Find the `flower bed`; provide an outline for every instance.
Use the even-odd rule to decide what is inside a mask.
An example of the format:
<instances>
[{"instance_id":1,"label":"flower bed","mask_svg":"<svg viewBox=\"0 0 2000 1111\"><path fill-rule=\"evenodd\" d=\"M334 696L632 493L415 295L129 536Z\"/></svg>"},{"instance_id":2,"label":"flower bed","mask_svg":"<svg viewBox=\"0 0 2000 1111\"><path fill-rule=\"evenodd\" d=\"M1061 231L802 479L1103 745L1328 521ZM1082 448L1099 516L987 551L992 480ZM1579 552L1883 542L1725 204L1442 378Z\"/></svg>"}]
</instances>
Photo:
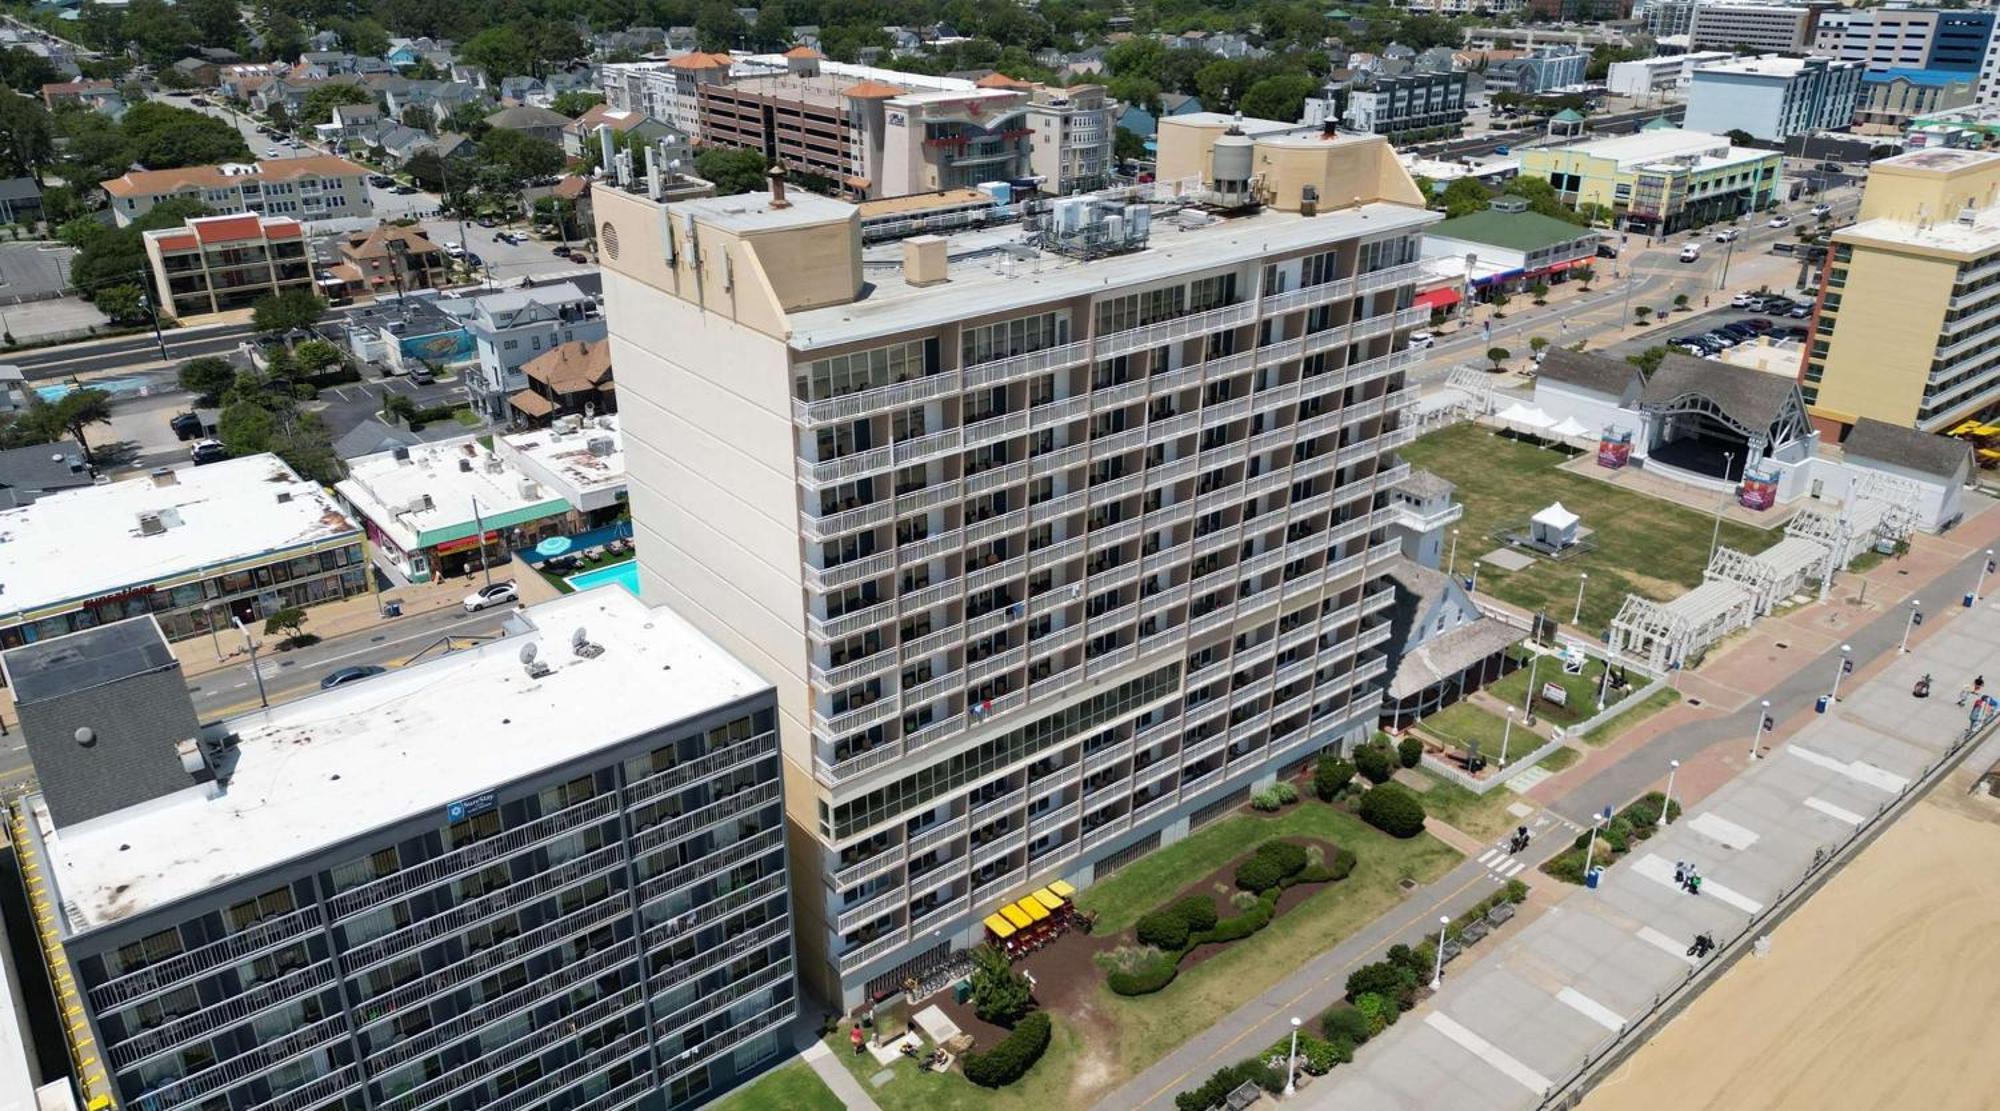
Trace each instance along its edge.
<instances>
[{"instance_id":1,"label":"flower bed","mask_svg":"<svg viewBox=\"0 0 2000 1111\"><path fill-rule=\"evenodd\" d=\"M1667 803L1662 792L1650 792L1617 813L1612 820L1595 833L1596 856L1608 865L1631 850L1634 845L1650 837L1658 828L1661 806ZM1578 835L1571 848L1544 863L1540 870L1552 877L1574 884L1584 884L1586 865L1584 855L1592 843L1592 832L1587 830ZM1667 818L1670 822L1678 818L1682 809L1677 801L1668 806Z\"/></svg>"}]
</instances>

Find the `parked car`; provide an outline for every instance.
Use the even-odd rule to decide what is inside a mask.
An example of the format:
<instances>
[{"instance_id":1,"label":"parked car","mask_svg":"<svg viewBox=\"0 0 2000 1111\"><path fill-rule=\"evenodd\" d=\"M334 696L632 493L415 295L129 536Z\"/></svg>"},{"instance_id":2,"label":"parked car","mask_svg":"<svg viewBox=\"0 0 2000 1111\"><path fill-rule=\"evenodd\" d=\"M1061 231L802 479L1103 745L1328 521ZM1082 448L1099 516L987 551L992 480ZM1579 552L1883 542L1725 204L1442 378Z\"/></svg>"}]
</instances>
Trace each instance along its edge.
<instances>
[{"instance_id":1,"label":"parked car","mask_svg":"<svg viewBox=\"0 0 2000 1111\"><path fill-rule=\"evenodd\" d=\"M1744 322L1737 322L1722 326L1720 330L1723 334L1731 337L1740 342L1745 342L1757 335L1756 330L1751 328Z\"/></svg>"},{"instance_id":2,"label":"parked car","mask_svg":"<svg viewBox=\"0 0 2000 1111\"><path fill-rule=\"evenodd\" d=\"M206 98L199 96L195 96L190 99L190 105L197 107L208 107L210 102Z\"/></svg>"},{"instance_id":3,"label":"parked car","mask_svg":"<svg viewBox=\"0 0 2000 1111\"><path fill-rule=\"evenodd\" d=\"M1813 206L1811 210L1811 215L1816 218L1825 218L1831 215L1833 210L1831 205L1826 203L1821 203Z\"/></svg>"},{"instance_id":4,"label":"parked car","mask_svg":"<svg viewBox=\"0 0 2000 1111\"><path fill-rule=\"evenodd\" d=\"M1763 312L1766 306L1766 299L1758 295L1751 295L1741 307L1750 312Z\"/></svg>"},{"instance_id":5,"label":"parked car","mask_svg":"<svg viewBox=\"0 0 2000 1111\"><path fill-rule=\"evenodd\" d=\"M467 613L475 613L490 607L519 602L519 593L517 587L511 580L487 585L465 597L462 604Z\"/></svg>"},{"instance_id":6,"label":"parked car","mask_svg":"<svg viewBox=\"0 0 2000 1111\"><path fill-rule=\"evenodd\" d=\"M1795 319L1805 319L1811 316L1813 307L1810 303L1795 305L1785 313L1787 317Z\"/></svg>"},{"instance_id":7,"label":"parked car","mask_svg":"<svg viewBox=\"0 0 2000 1111\"><path fill-rule=\"evenodd\" d=\"M1596 258L1615 259L1619 257L1619 249L1617 245L1606 241L1599 241L1596 250Z\"/></svg>"},{"instance_id":8,"label":"parked car","mask_svg":"<svg viewBox=\"0 0 2000 1111\"><path fill-rule=\"evenodd\" d=\"M393 189L397 184L394 179L387 175L375 174L368 178L369 184L375 187L385 189Z\"/></svg>"},{"instance_id":9,"label":"parked car","mask_svg":"<svg viewBox=\"0 0 2000 1111\"><path fill-rule=\"evenodd\" d=\"M1770 228L1784 228L1789 226L1792 222L1791 217L1783 215L1775 215L1767 221L1766 226Z\"/></svg>"},{"instance_id":10,"label":"parked car","mask_svg":"<svg viewBox=\"0 0 2000 1111\"><path fill-rule=\"evenodd\" d=\"M1756 295L1749 293L1741 293L1732 297L1730 303L1731 307L1738 308L1747 308Z\"/></svg>"},{"instance_id":11,"label":"parked car","mask_svg":"<svg viewBox=\"0 0 2000 1111\"><path fill-rule=\"evenodd\" d=\"M190 457L193 463L198 466L225 460L229 458L229 451L220 441L212 439L202 439L196 443L190 451Z\"/></svg>"},{"instance_id":12,"label":"parked car","mask_svg":"<svg viewBox=\"0 0 2000 1111\"><path fill-rule=\"evenodd\" d=\"M1420 350L1429 348L1433 346L1436 338L1434 334L1426 329L1410 334L1410 348Z\"/></svg>"},{"instance_id":13,"label":"parked car","mask_svg":"<svg viewBox=\"0 0 2000 1111\"><path fill-rule=\"evenodd\" d=\"M186 441L201 436L204 430L201 418L195 413L190 411L176 414L170 418L170 427L179 440Z\"/></svg>"},{"instance_id":14,"label":"parked car","mask_svg":"<svg viewBox=\"0 0 2000 1111\"><path fill-rule=\"evenodd\" d=\"M1833 161L1820 161L1814 168L1822 172L1835 173L1839 173L1844 172L1844 167L1841 163Z\"/></svg>"},{"instance_id":15,"label":"parked car","mask_svg":"<svg viewBox=\"0 0 2000 1111\"><path fill-rule=\"evenodd\" d=\"M411 195L420 191L415 187L408 184L398 184L393 187L392 192L398 195Z\"/></svg>"},{"instance_id":16,"label":"parked car","mask_svg":"<svg viewBox=\"0 0 2000 1111\"><path fill-rule=\"evenodd\" d=\"M559 258L567 258L569 251L568 245L563 244L559 244L551 248L552 255Z\"/></svg>"},{"instance_id":17,"label":"parked car","mask_svg":"<svg viewBox=\"0 0 2000 1111\"><path fill-rule=\"evenodd\" d=\"M497 226L497 222L492 216L481 216L475 221L481 228L493 228Z\"/></svg>"},{"instance_id":18,"label":"parked car","mask_svg":"<svg viewBox=\"0 0 2000 1111\"><path fill-rule=\"evenodd\" d=\"M1715 233L1714 240L1719 243L1727 243L1736 240L1740 235L1740 229L1731 227L1724 229Z\"/></svg>"},{"instance_id":19,"label":"parked car","mask_svg":"<svg viewBox=\"0 0 2000 1111\"><path fill-rule=\"evenodd\" d=\"M1724 349L1735 346L1741 340L1735 335L1718 330L1707 333L1702 337L1720 349Z\"/></svg>"},{"instance_id":20,"label":"parked car","mask_svg":"<svg viewBox=\"0 0 2000 1111\"><path fill-rule=\"evenodd\" d=\"M419 363L408 372L408 377L415 383L427 385L435 382L436 376L429 366Z\"/></svg>"},{"instance_id":21,"label":"parked car","mask_svg":"<svg viewBox=\"0 0 2000 1111\"><path fill-rule=\"evenodd\" d=\"M320 685L323 690L330 689L361 681L386 672L385 668L372 665L359 665L336 669L322 678Z\"/></svg>"},{"instance_id":22,"label":"parked car","mask_svg":"<svg viewBox=\"0 0 2000 1111\"><path fill-rule=\"evenodd\" d=\"M1756 333L1762 334L1768 332L1773 326L1769 320L1760 317L1741 322L1742 326Z\"/></svg>"},{"instance_id":23,"label":"parked car","mask_svg":"<svg viewBox=\"0 0 2000 1111\"><path fill-rule=\"evenodd\" d=\"M1792 325L1773 332L1772 335L1786 339L1797 340L1803 340L1810 334L1810 330L1805 326Z\"/></svg>"},{"instance_id":24,"label":"parked car","mask_svg":"<svg viewBox=\"0 0 2000 1111\"><path fill-rule=\"evenodd\" d=\"M580 251L571 251L568 256L569 261L575 264L581 265L589 263L588 257Z\"/></svg>"},{"instance_id":25,"label":"parked car","mask_svg":"<svg viewBox=\"0 0 2000 1111\"><path fill-rule=\"evenodd\" d=\"M282 156L282 151L276 147L266 148L265 155L266 159L275 159Z\"/></svg>"},{"instance_id":26,"label":"parked car","mask_svg":"<svg viewBox=\"0 0 2000 1111\"><path fill-rule=\"evenodd\" d=\"M465 257L465 249L461 244L455 241L447 241L441 244L443 250L450 258L461 259Z\"/></svg>"}]
</instances>

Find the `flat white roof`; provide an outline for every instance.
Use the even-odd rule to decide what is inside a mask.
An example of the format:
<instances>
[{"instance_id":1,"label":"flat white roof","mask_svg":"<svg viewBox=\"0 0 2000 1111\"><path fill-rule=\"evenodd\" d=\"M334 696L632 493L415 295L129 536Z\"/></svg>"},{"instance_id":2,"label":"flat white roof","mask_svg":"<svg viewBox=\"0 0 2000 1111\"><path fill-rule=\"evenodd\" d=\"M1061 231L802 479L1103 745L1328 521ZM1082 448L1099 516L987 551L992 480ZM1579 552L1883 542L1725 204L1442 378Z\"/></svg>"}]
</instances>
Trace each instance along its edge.
<instances>
[{"instance_id":1,"label":"flat white roof","mask_svg":"<svg viewBox=\"0 0 2000 1111\"><path fill-rule=\"evenodd\" d=\"M319 486L300 477L273 454L258 455L169 471L170 483L145 476L46 495L28 505L0 511L0 615L84 600L250 558L272 554L357 532L357 526ZM139 523L142 515L159 515L163 531L147 536Z\"/></svg>"},{"instance_id":2,"label":"flat white roof","mask_svg":"<svg viewBox=\"0 0 2000 1111\"><path fill-rule=\"evenodd\" d=\"M1542 149L1557 151L1571 151L1614 160L1622 170L1682 157L1697 157L1716 164L1732 161L1749 161L1776 156L1777 152L1731 146L1727 137L1711 133L1663 128Z\"/></svg>"},{"instance_id":3,"label":"flat white roof","mask_svg":"<svg viewBox=\"0 0 2000 1111\"><path fill-rule=\"evenodd\" d=\"M1759 56L1705 65L1696 70L1697 77L1702 74L1728 74L1772 77L1789 79L1796 76L1805 68L1807 59L1774 54ZM1860 61L1844 62L1838 59L1823 57L1817 60L1825 61L1830 68L1850 68L1862 65Z\"/></svg>"},{"instance_id":4,"label":"flat white roof","mask_svg":"<svg viewBox=\"0 0 2000 1111\"><path fill-rule=\"evenodd\" d=\"M407 550L478 531L474 502L488 530L566 511L565 499L479 443L477 436L466 437L369 455L348 461L349 476L335 485L340 496Z\"/></svg>"},{"instance_id":5,"label":"flat white roof","mask_svg":"<svg viewBox=\"0 0 2000 1111\"><path fill-rule=\"evenodd\" d=\"M83 929L99 927L323 850L346 840L413 817L434 815L443 826L448 805L724 706L769 686L668 608L650 609L615 584L570 595L522 611L532 630L209 727L240 738L231 779L222 791L210 783L59 830L51 829L38 795L32 801L61 899L81 915ZM578 627L605 650L593 660L575 656L569 642ZM528 642L553 672L530 679L518 656Z\"/></svg>"},{"instance_id":6,"label":"flat white roof","mask_svg":"<svg viewBox=\"0 0 2000 1111\"><path fill-rule=\"evenodd\" d=\"M602 415L585 422L578 431L564 431L553 426L535 431L502 436L496 440L496 448L502 448L503 457L512 454L527 460L529 465L544 469L549 476L583 494L623 486L626 481L626 465L622 433L616 415ZM609 442L609 450L600 454L591 451L592 441Z\"/></svg>"},{"instance_id":7,"label":"flat white roof","mask_svg":"<svg viewBox=\"0 0 2000 1111\"><path fill-rule=\"evenodd\" d=\"M1271 210L1189 226L1173 216L1153 215L1146 248L1088 261L1046 251L1002 267L1000 245L1020 242L1024 233L1016 226L948 237L952 256L948 282L930 288L905 284L899 267L864 267L871 288L860 301L789 314L792 348L804 351L932 327L973 314L999 313L1064 299L1250 262L1271 254L1364 237L1381 237L1415 230L1443 218L1439 213L1387 202L1374 202L1308 217ZM961 261L957 256L969 250L980 257Z\"/></svg>"}]
</instances>

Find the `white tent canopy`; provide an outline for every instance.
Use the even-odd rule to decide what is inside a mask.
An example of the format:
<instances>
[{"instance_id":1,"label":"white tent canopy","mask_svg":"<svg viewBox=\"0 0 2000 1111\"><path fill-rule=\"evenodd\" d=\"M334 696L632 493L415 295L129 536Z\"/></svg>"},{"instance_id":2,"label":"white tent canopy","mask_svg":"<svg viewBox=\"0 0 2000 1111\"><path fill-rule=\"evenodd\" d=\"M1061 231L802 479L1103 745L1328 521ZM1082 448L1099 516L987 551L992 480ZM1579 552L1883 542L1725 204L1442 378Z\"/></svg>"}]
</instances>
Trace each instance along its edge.
<instances>
[{"instance_id":1,"label":"white tent canopy","mask_svg":"<svg viewBox=\"0 0 2000 1111\"><path fill-rule=\"evenodd\" d=\"M1577 515L1567 510L1559 500L1534 515L1531 519L1534 523L1557 529L1567 529L1578 523L1580 519Z\"/></svg>"},{"instance_id":2,"label":"white tent canopy","mask_svg":"<svg viewBox=\"0 0 2000 1111\"><path fill-rule=\"evenodd\" d=\"M1564 417L1559 423L1549 430L1552 435L1567 439L1582 438L1591 435L1590 429L1579 422L1573 417Z\"/></svg>"},{"instance_id":3,"label":"white tent canopy","mask_svg":"<svg viewBox=\"0 0 2000 1111\"><path fill-rule=\"evenodd\" d=\"M1565 548L1576 542L1579 517L1568 510L1558 501L1536 513L1530 518L1530 537L1533 542L1551 549Z\"/></svg>"},{"instance_id":4,"label":"white tent canopy","mask_svg":"<svg viewBox=\"0 0 2000 1111\"><path fill-rule=\"evenodd\" d=\"M1540 409L1517 402L1496 414L1497 419L1506 424L1519 425L1538 430L1545 430L1556 424L1556 420Z\"/></svg>"}]
</instances>

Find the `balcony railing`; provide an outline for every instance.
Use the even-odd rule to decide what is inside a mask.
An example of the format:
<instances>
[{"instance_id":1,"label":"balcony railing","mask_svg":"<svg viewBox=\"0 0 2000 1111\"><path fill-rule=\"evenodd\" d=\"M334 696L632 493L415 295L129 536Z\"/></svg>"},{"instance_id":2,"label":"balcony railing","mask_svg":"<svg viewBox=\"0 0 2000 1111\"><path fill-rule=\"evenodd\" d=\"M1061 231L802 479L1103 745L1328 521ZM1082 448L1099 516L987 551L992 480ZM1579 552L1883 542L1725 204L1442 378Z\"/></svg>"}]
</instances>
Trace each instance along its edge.
<instances>
[{"instance_id":1,"label":"balcony railing","mask_svg":"<svg viewBox=\"0 0 2000 1111\"><path fill-rule=\"evenodd\" d=\"M111 1009L127 1001L156 993L165 987L226 963L238 962L318 928L322 921L318 906L310 906L289 914L261 922L246 930L205 946L178 955L93 988L90 993L93 1005L101 1011Z\"/></svg>"},{"instance_id":2,"label":"balcony railing","mask_svg":"<svg viewBox=\"0 0 2000 1111\"><path fill-rule=\"evenodd\" d=\"M854 971L863 965L894 950L906 940L906 931L900 927L890 931L887 935L839 955L837 959L838 965L843 974Z\"/></svg>"}]
</instances>

